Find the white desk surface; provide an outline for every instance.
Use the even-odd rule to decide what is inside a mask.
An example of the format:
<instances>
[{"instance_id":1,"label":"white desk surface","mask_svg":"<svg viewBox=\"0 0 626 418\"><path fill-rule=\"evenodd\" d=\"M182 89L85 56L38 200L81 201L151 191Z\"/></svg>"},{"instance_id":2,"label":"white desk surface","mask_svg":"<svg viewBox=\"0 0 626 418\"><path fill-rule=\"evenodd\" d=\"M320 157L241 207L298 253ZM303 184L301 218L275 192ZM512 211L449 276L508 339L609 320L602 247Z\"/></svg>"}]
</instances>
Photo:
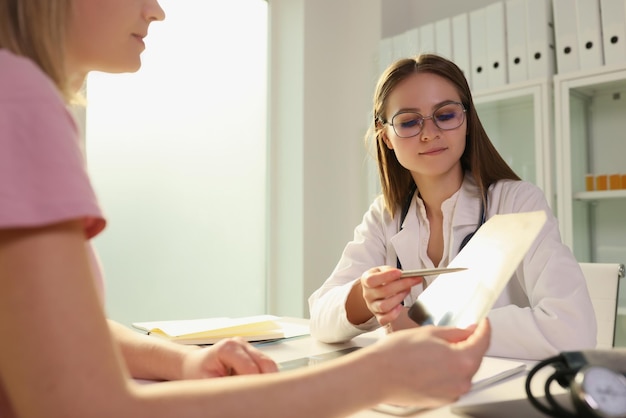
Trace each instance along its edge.
<instances>
[{"instance_id":1,"label":"white desk surface","mask_svg":"<svg viewBox=\"0 0 626 418\"><path fill-rule=\"evenodd\" d=\"M419 412L407 416L428 418L459 417L500 418L504 417L511 418L520 417L528 418L545 416L536 411L527 400L524 386L527 373L521 373L480 390L467 394L456 402L439 408ZM328 344L322 343L309 336L295 338L273 343L261 344L256 346L276 361L281 362L337 350L344 347L355 346L366 346L373 343L381 336L381 332L374 332L361 335L347 343L339 344ZM540 370L533 379L532 386L533 394L538 398L543 392L543 384L550 370ZM470 415L452 412L452 408L464 405L478 405L491 404L486 410ZM391 415L368 409L349 416L352 418L382 417L393 417ZM514 405L493 406L493 402L502 402L504 401L512 401ZM558 387L552 393L559 395L565 395L565 391ZM307 320L289 318L290 321L305 323ZM497 410L498 407L506 410Z\"/></svg>"}]
</instances>

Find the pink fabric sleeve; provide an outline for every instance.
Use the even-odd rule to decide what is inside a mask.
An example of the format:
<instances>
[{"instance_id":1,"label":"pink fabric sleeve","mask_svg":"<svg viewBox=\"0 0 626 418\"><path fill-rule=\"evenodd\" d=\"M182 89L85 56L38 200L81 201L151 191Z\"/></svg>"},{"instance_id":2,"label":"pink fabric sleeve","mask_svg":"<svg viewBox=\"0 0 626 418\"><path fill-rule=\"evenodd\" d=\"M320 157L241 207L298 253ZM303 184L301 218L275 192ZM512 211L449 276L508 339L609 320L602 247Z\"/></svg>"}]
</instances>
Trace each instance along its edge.
<instances>
[{"instance_id":1,"label":"pink fabric sleeve","mask_svg":"<svg viewBox=\"0 0 626 418\"><path fill-rule=\"evenodd\" d=\"M82 219L85 227L86 247L96 286L102 302L104 298L104 280L98 259L90 240L105 228L105 222L87 173L85 160L76 123L56 88L47 76L29 60L0 49L0 228L39 227L73 219Z\"/></svg>"},{"instance_id":2,"label":"pink fabric sleeve","mask_svg":"<svg viewBox=\"0 0 626 418\"><path fill-rule=\"evenodd\" d=\"M31 61L0 50L0 228L33 227L79 218L84 219L86 236L90 238L98 234L106 225L87 174L77 126L71 114L51 81Z\"/></svg>"}]
</instances>

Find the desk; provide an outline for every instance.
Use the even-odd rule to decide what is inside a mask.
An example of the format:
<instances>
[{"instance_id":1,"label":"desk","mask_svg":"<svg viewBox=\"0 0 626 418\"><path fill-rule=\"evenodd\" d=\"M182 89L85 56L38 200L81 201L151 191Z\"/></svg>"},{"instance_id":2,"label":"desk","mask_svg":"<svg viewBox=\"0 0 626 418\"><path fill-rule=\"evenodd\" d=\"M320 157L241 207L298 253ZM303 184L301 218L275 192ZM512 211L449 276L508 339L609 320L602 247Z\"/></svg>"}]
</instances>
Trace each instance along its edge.
<instances>
[{"instance_id":1,"label":"desk","mask_svg":"<svg viewBox=\"0 0 626 418\"><path fill-rule=\"evenodd\" d=\"M523 418L546 417L540 413L526 400L525 386L526 373L521 373L477 391L468 393L456 402L436 409L421 411L409 416L424 418L444 418L451 417L455 418L464 417ZM348 343L338 344L328 344L320 342L309 336L295 338L282 341L257 345L257 347L276 361L281 362L337 350L344 347L357 346L365 347L372 344L384 335L381 329L376 331L360 335ZM538 396L543 393L543 383L551 371L544 369L538 372L532 383L533 395ZM481 409L489 409L480 413L464 414L452 412L456 408L487 404L492 403L490 407ZM372 410L364 410L349 416L353 418L388 418L393 416ZM553 392L560 399L566 395L566 391L557 387ZM498 405L494 406L494 402L503 402L510 401L515 405L512 409L510 405L499 406L502 410L498 410ZM291 320L306 324L306 320L296 319L288 319Z\"/></svg>"}]
</instances>

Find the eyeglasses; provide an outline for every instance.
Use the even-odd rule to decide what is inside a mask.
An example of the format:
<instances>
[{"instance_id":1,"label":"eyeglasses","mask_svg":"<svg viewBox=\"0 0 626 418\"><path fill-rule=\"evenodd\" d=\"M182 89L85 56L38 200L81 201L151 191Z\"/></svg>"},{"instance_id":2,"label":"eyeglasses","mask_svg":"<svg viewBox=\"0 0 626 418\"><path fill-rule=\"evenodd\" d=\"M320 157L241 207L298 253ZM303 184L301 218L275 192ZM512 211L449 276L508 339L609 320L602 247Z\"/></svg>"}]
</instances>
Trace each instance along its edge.
<instances>
[{"instance_id":1,"label":"eyeglasses","mask_svg":"<svg viewBox=\"0 0 626 418\"><path fill-rule=\"evenodd\" d=\"M430 116L425 116L416 112L402 112L398 113L392 117L391 122L387 122L383 121L382 123L392 126L397 136L401 138L408 138L416 136L422 131L426 119L431 119L438 128L442 130L450 130L460 127L465 118L465 114L466 110L462 104L457 102L450 103L446 103L436 108Z\"/></svg>"}]
</instances>

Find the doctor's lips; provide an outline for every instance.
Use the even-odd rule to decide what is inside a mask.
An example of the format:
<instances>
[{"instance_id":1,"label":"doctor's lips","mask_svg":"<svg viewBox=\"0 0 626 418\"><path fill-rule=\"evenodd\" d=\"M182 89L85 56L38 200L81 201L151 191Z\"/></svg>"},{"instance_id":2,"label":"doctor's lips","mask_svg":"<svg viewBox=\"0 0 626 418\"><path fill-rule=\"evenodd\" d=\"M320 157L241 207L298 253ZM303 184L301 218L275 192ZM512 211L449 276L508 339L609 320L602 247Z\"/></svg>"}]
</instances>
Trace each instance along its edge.
<instances>
[{"instance_id":1,"label":"doctor's lips","mask_svg":"<svg viewBox=\"0 0 626 418\"><path fill-rule=\"evenodd\" d=\"M424 152L421 152L418 154L423 155L435 155L440 153L448 149L447 147L437 147Z\"/></svg>"}]
</instances>

